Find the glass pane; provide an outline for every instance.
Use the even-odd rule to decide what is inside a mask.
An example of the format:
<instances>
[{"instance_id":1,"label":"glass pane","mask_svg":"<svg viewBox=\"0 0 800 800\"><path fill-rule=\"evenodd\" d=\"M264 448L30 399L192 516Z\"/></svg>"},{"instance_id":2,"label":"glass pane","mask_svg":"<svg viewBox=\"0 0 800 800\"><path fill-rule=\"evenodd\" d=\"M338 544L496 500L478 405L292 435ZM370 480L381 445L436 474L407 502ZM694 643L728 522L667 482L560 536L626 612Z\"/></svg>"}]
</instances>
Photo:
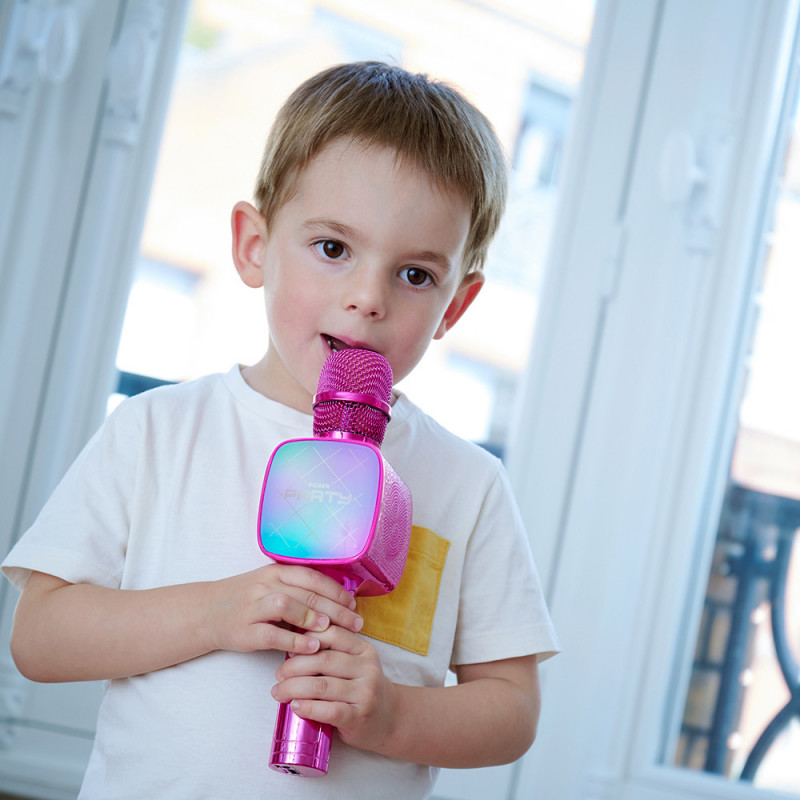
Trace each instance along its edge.
<instances>
[{"instance_id":1,"label":"glass pane","mask_svg":"<svg viewBox=\"0 0 800 800\"><path fill-rule=\"evenodd\" d=\"M800 796L800 643L800 372L797 354L800 329L800 129L796 116L779 188L759 304L760 312L748 364L748 380L739 414L739 425L707 589L675 763Z\"/></svg>"},{"instance_id":2,"label":"glass pane","mask_svg":"<svg viewBox=\"0 0 800 800\"><path fill-rule=\"evenodd\" d=\"M454 83L492 120L513 163L510 208L487 264L487 284L479 300L442 342L434 342L422 363L402 386L417 403L463 436L502 447L517 377L526 362L536 314L536 299L553 216L564 141L592 21L594 1L502 0L480 3L451 0L420 2L284 2L261 0L196 0L192 7L142 240L139 267L129 304L118 359L119 370L177 381L259 360L266 347L266 326L261 295L240 285L230 259L229 213L236 200L250 199L266 134L278 106L304 78L337 62L371 58L391 61Z\"/></svg>"}]
</instances>

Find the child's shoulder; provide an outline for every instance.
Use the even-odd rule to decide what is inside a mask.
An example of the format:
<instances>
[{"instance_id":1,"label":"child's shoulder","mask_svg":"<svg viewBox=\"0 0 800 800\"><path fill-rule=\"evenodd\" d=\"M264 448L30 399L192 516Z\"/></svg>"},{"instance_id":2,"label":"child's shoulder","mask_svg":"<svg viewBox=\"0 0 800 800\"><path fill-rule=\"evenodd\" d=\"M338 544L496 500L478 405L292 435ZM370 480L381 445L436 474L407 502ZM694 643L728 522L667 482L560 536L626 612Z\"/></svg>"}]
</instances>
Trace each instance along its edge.
<instances>
[{"instance_id":1,"label":"child's shoulder","mask_svg":"<svg viewBox=\"0 0 800 800\"><path fill-rule=\"evenodd\" d=\"M396 403L398 422L394 435L414 449L420 457L437 461L444 460L453 468L463 468L469 472L482 471L491 475L496 474L502 465L498 456L483 446L458 436L416 405L406 396L401 394Z\"/></svg>"},{"instance_id":2,"label":"child's shoulder","mask_svg":"<svg viewBox=\"0 0 800 800\"><path fill-rule=\"evenodd\" d=\"M224 374L213 374L190 380L164 384L124 399L112 413L109 420L122 424L142 423L154 421L160 418L187 417L218 401L224 394L219 393L224 387Z\"/></svg>"}]
</instances>

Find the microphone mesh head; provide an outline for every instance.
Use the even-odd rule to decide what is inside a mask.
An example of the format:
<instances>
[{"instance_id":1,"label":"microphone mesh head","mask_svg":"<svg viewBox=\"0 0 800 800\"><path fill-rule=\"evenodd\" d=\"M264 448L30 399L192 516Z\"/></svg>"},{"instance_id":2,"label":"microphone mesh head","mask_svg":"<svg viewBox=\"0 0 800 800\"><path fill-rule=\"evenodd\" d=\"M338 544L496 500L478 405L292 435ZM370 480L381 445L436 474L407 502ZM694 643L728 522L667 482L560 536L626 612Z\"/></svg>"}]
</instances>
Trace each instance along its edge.
<instances>
[{"instance_id":1,"label":"microphone mesh head","mask_svg":"<svg viewBox=\"0 0 800 800\"><path fill-rule=\"evenodd\" d=\"M317 387L317 393L336 391L372 395L386 404L390 403L393 377L391 367L386 359L378 353L363 349L352 348L332 352L323 365ZM334 399L318 403L314 409L313 431L315 436L326 437L337 431L367 437L379 447L382 443L388 419L383 412L364 403Z\"/></svg>"}]
</instances>

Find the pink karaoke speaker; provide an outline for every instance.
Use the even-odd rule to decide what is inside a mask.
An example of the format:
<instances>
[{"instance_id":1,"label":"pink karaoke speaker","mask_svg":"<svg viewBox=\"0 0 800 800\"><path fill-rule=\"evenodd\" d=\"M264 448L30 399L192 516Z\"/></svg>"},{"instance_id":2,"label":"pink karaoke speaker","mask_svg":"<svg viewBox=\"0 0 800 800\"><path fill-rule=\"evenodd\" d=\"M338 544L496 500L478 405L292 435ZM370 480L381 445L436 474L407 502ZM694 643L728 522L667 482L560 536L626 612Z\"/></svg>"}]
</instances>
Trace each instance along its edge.
<instances>
[{"instance_id":1,"label":"pink karaoke speaker","mask_svg":"<svg viewBox=\"0 0 800 800\"><path fill-rule=\"evenodd\" d=\"M259 547L277 563L309 565L339 580L351 594L370 596L390 593L402 578L411 530L412 506L409 489L379 452L390 414L392 375L390 364L379 354L360 348L333 352L323 365L314 402L314 438L285 441L273 451L264 478L258 520ZM269 764L273 769L301 776L319 776L327 773L332 727L297 717L286 703L280 705Z\"/></svg>"}]
</instances>

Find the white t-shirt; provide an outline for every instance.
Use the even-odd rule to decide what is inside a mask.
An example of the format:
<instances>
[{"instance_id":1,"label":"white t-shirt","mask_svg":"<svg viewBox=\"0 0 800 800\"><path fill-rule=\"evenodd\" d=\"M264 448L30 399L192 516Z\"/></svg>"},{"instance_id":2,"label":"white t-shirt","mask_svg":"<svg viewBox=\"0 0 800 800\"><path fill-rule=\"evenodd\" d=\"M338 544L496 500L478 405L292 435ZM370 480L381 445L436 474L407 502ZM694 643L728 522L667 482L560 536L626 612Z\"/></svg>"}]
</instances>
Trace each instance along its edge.
<instances>
[{"instance_id":1,"label":"white t-shirt","mask_svg":"<svg viewBox=\"0 0 800 800\"><path fill-rule=\"evenodd\" d=\"M269 400L249 387L236 366L230 372L146 393L123 402L84 449L34 523L5 559L2 570L20 590L33 569L75 583L86 582L114 588L140 589L227 577L254 569L267 562L257 543L257 515L263 474L271 452L281 441L311 435L312 417ZM375 623L375 643L386 675L397 683L441 687L450 665L485 662L537 653L544 659L558 648L523 529L500 462L483 450L448 433L401 395L395 404L381 452L412 490L415 538L422 552L407 573L419 576L420 592L410 577L399 616ZM284 653L270 651L254 653L215 652L173 667L132 678L108 681L99 714L96 737L80 798L110 800L117 798L319 798L423 798L430 792L437 770L360 751L334 739L328 775L315 779L285 775L267 768L277 705L269 693ZM364 606L365 631L369 630L371 610Z\"/></svg>"}]
</instances>

